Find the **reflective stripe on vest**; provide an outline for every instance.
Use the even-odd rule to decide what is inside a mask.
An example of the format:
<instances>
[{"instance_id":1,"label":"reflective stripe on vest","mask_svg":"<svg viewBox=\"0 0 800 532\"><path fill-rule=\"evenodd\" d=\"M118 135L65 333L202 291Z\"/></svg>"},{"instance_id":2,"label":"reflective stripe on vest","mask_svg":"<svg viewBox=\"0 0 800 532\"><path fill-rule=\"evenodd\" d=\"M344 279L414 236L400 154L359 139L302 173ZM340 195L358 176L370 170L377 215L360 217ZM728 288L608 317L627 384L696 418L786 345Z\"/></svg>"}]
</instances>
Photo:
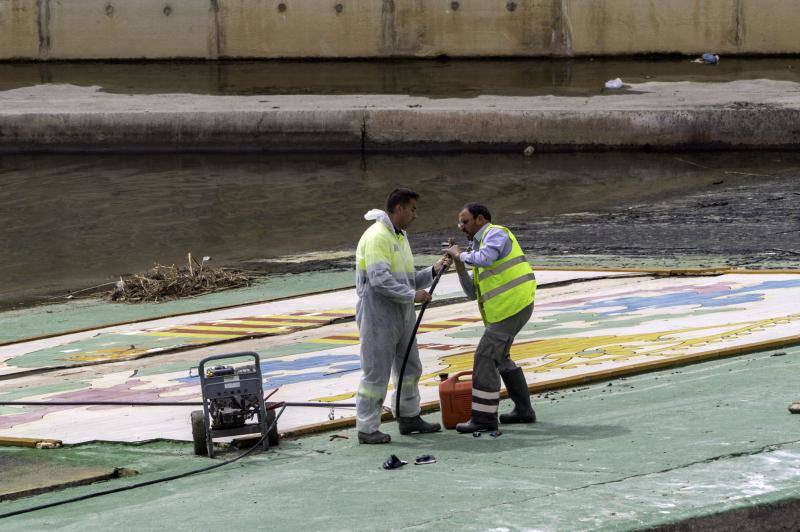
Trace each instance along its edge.
<instances>
[{"instance_id":1,"label":"reflective stripe on vest","mask_svg":"<svg viewBox=\"0 0 800 532\"><path fill-rule=\"evenodd\" d=\"M519 312L532 303L535 295L536 283L534 272L527 261L514 235L505 227L491 224L486 231L495 228L502 230L506 233L512 245L508 255L496 261L486 268L474 267L474 281L478 297L479 308L485 323L495 323L503 320ZM478 245L478 250L482 244L482 240Z\"/></svg>"}]
</instances>

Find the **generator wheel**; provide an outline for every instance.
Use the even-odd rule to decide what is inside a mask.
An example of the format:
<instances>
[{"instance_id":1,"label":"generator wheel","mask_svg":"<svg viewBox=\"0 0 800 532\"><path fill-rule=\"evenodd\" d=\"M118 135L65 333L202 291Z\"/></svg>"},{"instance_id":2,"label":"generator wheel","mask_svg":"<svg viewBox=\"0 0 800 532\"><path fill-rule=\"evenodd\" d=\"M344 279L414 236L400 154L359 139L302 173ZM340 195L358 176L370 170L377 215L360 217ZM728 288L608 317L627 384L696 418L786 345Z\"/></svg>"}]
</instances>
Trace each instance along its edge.
<instances>
[{"instance_id":1,"label":"generator wheel","mask_svg":"<svg viewBox=\"0 0 800 532\"><path fill-rule=\"evenodd\" d=\"M269 429L268 436L268 442L270 447L277 446L279 445L280 438L277 424L276 422L270 431ZM271 425L275 421L276 415L275 410L267 410L266 415L266 420L267 426ZM272 403L267 403L268 406Z\"/></svg>"},{"instance_id":2,"label":"generator wheel","mask_svg":"<svg viewBox=\"0 0 800 532\"><path fill-rule=\"evenodd\" d=\"M206 434L204 412L201 410L191 411L190 418L191 422L194 452L197 456L206 456L208 452L206 440Z\"/></svg>"}]
</instances>

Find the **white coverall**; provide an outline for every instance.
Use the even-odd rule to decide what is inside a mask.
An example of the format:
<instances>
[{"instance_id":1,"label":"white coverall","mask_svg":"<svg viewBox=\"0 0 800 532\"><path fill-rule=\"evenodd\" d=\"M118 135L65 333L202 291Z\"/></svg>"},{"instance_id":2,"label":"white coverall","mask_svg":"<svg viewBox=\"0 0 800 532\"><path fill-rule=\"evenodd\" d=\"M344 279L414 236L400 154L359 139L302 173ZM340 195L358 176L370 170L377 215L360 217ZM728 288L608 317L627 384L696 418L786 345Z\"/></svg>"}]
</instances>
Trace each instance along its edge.
<instances>
[{"instance_id":1,"label":"white coverall","mask_svg":"<svg viewBox=\"0 0 800 532\"><path fill-rule=\"evenodd\" d=\"M376 221L361 237L356 254L356 283L358 299L356 310L356 319L360 336L360 355L363 374L357 393L357 428L359 432L371 433L379 430L381 411L393 369L395 385L415 322L414 300L416 291L430 286L433 280L432 267L415 272L412 253L405 230L397 233L387 213L374 208L365 214L365 219ZM418 383L422 369L416 342L414 341L404 375L399 416L415 417L420 414ZM393 397L390 408L394 409L397 400Z\"/></svg>"}]
</instances>

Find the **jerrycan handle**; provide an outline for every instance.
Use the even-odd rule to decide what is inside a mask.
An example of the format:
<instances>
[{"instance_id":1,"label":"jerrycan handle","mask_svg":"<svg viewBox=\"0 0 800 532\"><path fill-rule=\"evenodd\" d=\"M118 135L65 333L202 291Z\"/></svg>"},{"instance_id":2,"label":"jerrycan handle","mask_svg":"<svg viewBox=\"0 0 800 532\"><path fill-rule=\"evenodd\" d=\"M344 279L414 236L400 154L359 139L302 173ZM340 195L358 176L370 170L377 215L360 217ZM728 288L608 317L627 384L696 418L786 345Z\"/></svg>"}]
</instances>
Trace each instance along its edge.
<instances>
[{"instance_id":1,"label":"jerrycan handle","mask_svg":"<svg viewBox=\"0 0 800 532\"><path fill-rule=\"evenodd\" d=\"M470 375L474 374L472 370L468 370L466 371L462 371L455 374L450 378L452 379L456 382L460 381L462 376Z\"/></svg>"}]
</instances>

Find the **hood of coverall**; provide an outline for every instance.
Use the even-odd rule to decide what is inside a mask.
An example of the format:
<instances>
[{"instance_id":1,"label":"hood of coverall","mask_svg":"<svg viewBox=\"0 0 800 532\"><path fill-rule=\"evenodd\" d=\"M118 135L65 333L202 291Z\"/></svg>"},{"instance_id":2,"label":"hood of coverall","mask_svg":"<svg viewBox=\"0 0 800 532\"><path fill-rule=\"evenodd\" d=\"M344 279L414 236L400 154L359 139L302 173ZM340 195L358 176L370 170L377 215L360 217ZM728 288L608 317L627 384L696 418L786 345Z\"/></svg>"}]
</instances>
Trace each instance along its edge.
<instances>
[{"instance_id":1,"label":"hood of coverall","mask_svg":"<svg viewBox=\"0 0 800 532\"><path fill-rule=\"evenodd\" d=\"M372 209L363 216L367 220L378 220L394 233L395 232L395 228L389 216L385 211L378 209ZM400 230L405 237L406 233L406 230Z\"/></svg>"}]
</instances>

